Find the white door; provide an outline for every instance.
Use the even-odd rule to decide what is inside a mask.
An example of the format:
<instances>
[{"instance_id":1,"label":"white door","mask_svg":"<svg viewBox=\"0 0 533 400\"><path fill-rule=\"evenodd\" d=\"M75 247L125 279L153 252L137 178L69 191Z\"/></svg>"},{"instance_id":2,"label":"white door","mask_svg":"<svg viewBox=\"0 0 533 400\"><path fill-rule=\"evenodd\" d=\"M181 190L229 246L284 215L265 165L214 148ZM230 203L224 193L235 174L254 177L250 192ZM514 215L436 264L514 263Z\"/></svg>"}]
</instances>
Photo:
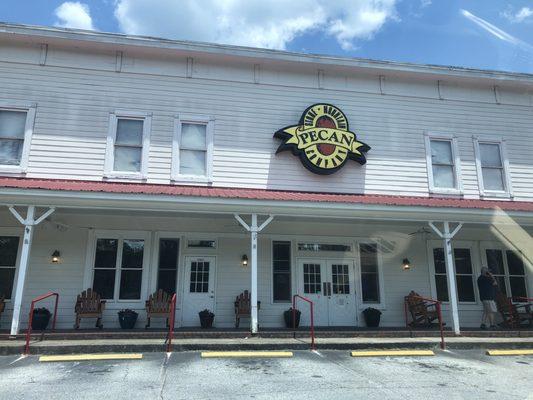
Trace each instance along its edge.
<instances>
[{"instance_id":1,"label":"white door","mask_svg":"<svg viewBox=\"0 0 533 400\"><path fill-rule=\"evenodd\" d=\"M328 313L330 326L352 326L356 325L356 297L354 291L355 286L354 281L354 265L353 260L327 260L328 282L327 286L328 292Z\"/></svg>"},{"instance_id":2,"label":"white door","mask_svg":"<svg viewBox=\"0 0 533 400\"><path fill-rule=\"evenodd\" d=\"M298 293L312 301L314 306L314 326L353 326L357 324L355 288L354 279L354 264L352 260L300 259L299 264L299 289ZM310 326L309 304L299 300L297 307L302 313L301 326Z\"/></svg>"},{"instance_id":3,"label":"white door","mask_svg":"<svg viewBox=\"0 0 533 400\"><path fill-rule=\"evenodd\" d=\"M200 322L198 313L204 309L208 309L214 313L215 297L215 272L216 266L214 257L185 257L186 263L183 300L182 313L183 326L190 327L200 326Z\"/></svg>"},{"instance_id":4,"label":"white door","mask_svg":"<svg viewBox=\"0 0 533 400\"><path fill-rule=\"evenodd\" d=\"M328 298L323 294L327 291L325 278L326 272L326 261L321 259L313 260L308 259L299 261L299 279L300 285L298 293L313 302L314 312L314 326L328 326ZM308 303L298 298L296 308L301 311L301 317L300 326L310 326L310 308Z\"/></svg>"}]
</instances>

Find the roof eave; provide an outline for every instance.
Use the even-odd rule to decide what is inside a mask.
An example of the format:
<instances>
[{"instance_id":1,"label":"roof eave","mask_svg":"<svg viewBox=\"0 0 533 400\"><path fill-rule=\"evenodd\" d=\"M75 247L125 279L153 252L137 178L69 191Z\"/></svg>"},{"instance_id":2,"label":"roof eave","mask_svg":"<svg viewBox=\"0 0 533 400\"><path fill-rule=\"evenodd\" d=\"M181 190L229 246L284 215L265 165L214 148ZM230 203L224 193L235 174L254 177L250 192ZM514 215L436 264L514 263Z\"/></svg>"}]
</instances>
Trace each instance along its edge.
<instances>
[{"instance_id":1,"label":"roof eave","mask_svg":"<svg viewBox=\"0 0 533 400\"><path fill-rule=\"evenodd\" d=\"M37 40L77 42L77 45L92 43L115 48L126 47L148 48L164 50L170 50L209 55L221 55L259 60L267 60L275 62L304 63L354 68L373 73L425 74L437 77L449 77L519 83L533 87L533 74L486 70L449 66L443 66L353 58L298 53L276 50L229 45L166 39L161 38L61 28L4 23L0 23L0 35L5 37L12 35L17 37Z\"/></svg>"}]
</instances>

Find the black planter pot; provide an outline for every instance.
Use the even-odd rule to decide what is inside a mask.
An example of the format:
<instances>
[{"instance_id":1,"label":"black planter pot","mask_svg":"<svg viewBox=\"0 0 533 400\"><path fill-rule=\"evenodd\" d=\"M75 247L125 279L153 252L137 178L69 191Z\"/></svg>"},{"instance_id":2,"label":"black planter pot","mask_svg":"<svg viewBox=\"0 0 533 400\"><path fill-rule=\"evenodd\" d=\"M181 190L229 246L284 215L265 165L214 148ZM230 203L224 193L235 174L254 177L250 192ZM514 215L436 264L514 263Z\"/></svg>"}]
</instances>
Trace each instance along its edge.
<instances>
[{"instance_id":1,"label":"black planter pot","mask_svg":"<svg viewBox=\"0 0 533 400\"><path fill-rule=\"evenodd\" d=\"M295 325L293 328L293 313L292 309L291 309L284 311L284 314L285 326L290 329L295 329L299 327L301 313L299 310L295 310Z\"/></svg>"},{"instance_id":2,"label":"black planter pot","mask_svg":"<svg viewBox=\"0 0 533 400\"><path fill-rule=\"evenodd\" d=\"M201 315L201 313L199 316L200 320L201 328L205 329L212 328L214 320L214 315Z\"/></svg>"},{"instance_id":3,"label":"black planter pot","mask_svg":"<svg viewBox=\"0 0 533 400\"><path fill-rule=\"evenodd\" d=\"M139 315L135 312L119 312L118 315L119 319L119 323L122 329L133 329L136 323L138 316Z\"/></svg>"},{"instance_id":4,"label":"black planter pot","mask_svg":"<svg viewBox=\"0 0 533 400\"><path fill-rule=\"evenodd\" d=\"M378 327L380 322L381 312L381 311L374 309L370 308L365 310L364 309L363 314L365 321L367 327Z\"/></svg>"},{"instance_id":5,"label":"black planter pot","mask_svg":"<svg viewBox=\"0 0 533 400\"><path fill-rule=\"evenodd\" d=\"M49 321L51 317L51 313L46 313L40 312L38 313L34 312L31 326L33 331L34 330L44 330L48 327Z\"/></svg>"}]
</instances>

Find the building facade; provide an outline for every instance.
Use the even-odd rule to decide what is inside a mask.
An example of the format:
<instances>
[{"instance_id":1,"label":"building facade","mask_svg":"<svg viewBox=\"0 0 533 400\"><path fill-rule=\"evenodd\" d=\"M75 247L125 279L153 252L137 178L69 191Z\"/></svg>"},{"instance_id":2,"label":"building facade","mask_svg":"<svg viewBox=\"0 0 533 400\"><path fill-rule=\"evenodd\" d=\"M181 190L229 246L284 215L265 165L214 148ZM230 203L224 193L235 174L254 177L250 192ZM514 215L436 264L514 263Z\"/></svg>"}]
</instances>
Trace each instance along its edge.
<instances>
[{"instance_id":1,"label":"building facade","mask_svg":"<svg viewBox=\"0 0 533 400\"><path fill-rule=\"evenodd\" d=\"M177 294L176 324L183 327L199 326L198 311L212 309L217 327L234 326L234 298L246 289L261 306L252 310L251 327L283 327L283 314L295 293L313 300L317 326L365 326L360 312L369 306L382 310L382 327L404 325L403 298L411 291L443 301L446 321L454 328L479 326L482 307L475 283L481 267L488 265L509 297L532 297L533 153L533 75L317 56L247 48L80 31L2 24L0 31L0 294L6 297L6 311L1 315L0 328L15 332L25 327L30 300L48 291L59 292L58 327L69 328L74 322L74 303L81 290L91 287L107 300L104 327L118 327L117 310L128 308L139 311L142 322L145 299L158 288ZM301 305L303 325L310 323L308 309Z\"/></svg>"}]
</instances>

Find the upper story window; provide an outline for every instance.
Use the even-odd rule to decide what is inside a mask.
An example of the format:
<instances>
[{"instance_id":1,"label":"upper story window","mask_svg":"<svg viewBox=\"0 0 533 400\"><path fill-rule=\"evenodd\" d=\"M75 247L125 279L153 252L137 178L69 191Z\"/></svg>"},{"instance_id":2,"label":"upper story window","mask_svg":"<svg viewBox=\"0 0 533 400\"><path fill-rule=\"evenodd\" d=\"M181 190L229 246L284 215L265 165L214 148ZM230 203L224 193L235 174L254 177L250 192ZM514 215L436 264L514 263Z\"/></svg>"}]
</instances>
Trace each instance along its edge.
<instances>
[{"instance_id":1,"label":"upper story window","mask_svg":"<svg viewBox=\"0 0 533 400\"><path fill-rule=\"evenodd\" d=\"M25 172L28 164L30 145L35 116L35 106L25 107L12 107L8 106L4 107L0 104L0 171L18 173Z\"/></svg>"},{"instance_id":2,"label":"upper story window","mask_svg":"<svg viewBox=\"0 0 533 400\"><path fill-rule=\"evenodd\" d=\"M181 115L176 120L175 133L173 143L172 180L179 181L212 182L213 130L214 122L212 118L201 116L189 116Z\"/></svg>"},{"instance_id":3,"label":"upper story window","mask_svg":"<svg viewBox=\"0 0 533 400\"><path fill-rule=\"evenodd\" d=\"M105 166L105 174L108 177L131 178L144 179L147 174L151 121L151 116L146 114L132 113L125 112L111 114L107 142Z\"/></svg>"},{"instance_id":4,"label":"upper story window","mask_svg":"<svg viewBox=\"0 0 533 400\"><path fill-rule=\"evenodd\" d=\"M476 164L478 176L480 192L481 196L511 196L511 187L508 167L508 163L504 146L504 142L498 141L485 141L474 138L474 144L476 155Z\"/></svg>"},{"instance_id":5,"label":"upper story window","mask_svg":"<svg viewBox=\"0 0 533 400\"><path fill-rule=\"evenodd\" d=\"M435 193L455 193L459 194L462 190L462 186L460 174L460 160L458 154L456 139L454 137L445 135L426 135L426 156L429 180L430 192Z\"/></svg>"}]
</instances>

